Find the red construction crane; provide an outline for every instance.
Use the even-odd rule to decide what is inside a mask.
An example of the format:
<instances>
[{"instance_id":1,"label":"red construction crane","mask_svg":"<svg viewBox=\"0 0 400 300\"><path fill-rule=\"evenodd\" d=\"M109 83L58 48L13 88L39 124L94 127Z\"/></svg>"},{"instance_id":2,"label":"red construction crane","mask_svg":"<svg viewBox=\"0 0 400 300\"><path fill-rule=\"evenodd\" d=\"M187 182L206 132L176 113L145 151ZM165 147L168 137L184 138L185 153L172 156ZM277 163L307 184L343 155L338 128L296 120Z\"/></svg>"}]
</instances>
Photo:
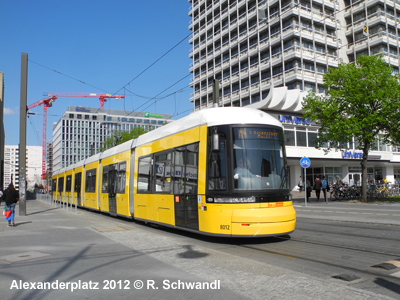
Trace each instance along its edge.
<instances>
[{"instance_id":1,"label":"red construction crane","mask_svg":"<svg viewBox=\"0 0 400 300\"><path fill-rule=\"evenodd\" d=\"M104 102L108 101L105 99L110 98L114 98L118 99L121 98L125 98L124 95L115 95L99 93L44 93L43 96L52 97L52 96L59 97L95 97L100 99L100 108L104 108Z\"/></svg>"},{"instance_id":2,"label":"red construction crane","mask_svg":"<svg viewBox=\"0 0 400 300\"><path fill-rule=\"evenodd\" d=\"M42 139L42 180L46 180L46 157L47 151L46 146L47 148L46 139L47 118L47 108L52 106L52 104L57 98L56 96L52 96L49 98L40 100L28 106L27 105L27 110L31 109L38 106L43 105L43 118Z\"/></svg>"}]
</instances>

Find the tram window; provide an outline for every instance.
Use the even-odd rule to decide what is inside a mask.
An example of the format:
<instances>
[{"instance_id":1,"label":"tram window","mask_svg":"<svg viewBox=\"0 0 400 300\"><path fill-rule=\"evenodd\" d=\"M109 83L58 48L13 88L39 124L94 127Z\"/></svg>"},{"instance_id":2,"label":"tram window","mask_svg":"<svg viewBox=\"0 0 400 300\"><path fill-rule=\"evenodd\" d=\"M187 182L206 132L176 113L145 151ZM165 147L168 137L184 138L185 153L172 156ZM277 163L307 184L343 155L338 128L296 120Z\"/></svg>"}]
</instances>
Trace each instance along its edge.
<instances>
[{"instance_id":1,"label":"tram window","mask_svg":"<svg viewBox=\"0 0 400 300\"><path fill-rule=\"evenodd\" d=\"M58 181L58 192L63 192L64 190L64 178L62 177L63 178L59 178Z\"/></svg>"},{"instance_id":2,"label":"tram window","mask_svg":"<svg viewBox=\"0 0 400 300\"><path fill-rule=\"evenodd\" d=\"M109 168L108 166L104 166L103 169L102 187L102 193L107 193L108 191L108 172Z\"/></svg>"},{"instance_id":3,"label":"tram window","mask_svg":"<svg viewBox=\"0 0 400 300\"><path fill-rule=\"evenodd\" d=\"M72 175L68 175L67 177L66 186L66 192L71 192L71 191Z\"/></svg>"},{"instance_id":4,"label":"tram window","mask_svg":"<svg viewBox=\"0 0 400 300\"><path fill-rule=\"evenodd\" d=\"M197 194L198 171L198 148L199 148L198 144L192 144L194 145L189 145L187 146L186 157L186 161L185 182L185 189L187 194Z\"/></svg>"},{"instance_id":5,"label":"tram window","mask_svg":"<svg viewBox=\"0 0 400 300\"><path fill-rule=\"evenodd\" d=\"M80 172L75 174L75 181L74 192L80 193L81 189L81 177L82 173Z\"/></svg>"},{"instance_id":6,"label":"tram window","mask_svg":"<svg viewBox=\"0 0 400 300\"><path fill-rule=\"evenodd\" d=\"M174 154L174 170L172 178L174 194L183 194L184 192L184 180L183 175L185 171L184 160L184 155L185 147L180 147L175 149Z\"/></svg>"},{"instance_id":7,"label":"tram window","mask_svg":"<svg viewBox=\"0 0 400 300\"><path fill-rule=\"evenodd\" d=\"M226 190L227 187L226 182L226 152L225 141L220 141L219 151L212 151L211 156L209 160L208 167L209 176L208 177L208 190Z\"/></svg>"},{"instance_id":8,"label":"tram window","mask_svg":"<svg viewBox=\"0 0 400 300\"><path fill-rule=\"evenodd\" d=\"M95 190L96 184L96 169L93 169L86 171L85 188L85 192L92 193L94 193L96 189Z\"/></svg>"},{"instance_id":9,"label":"tram window","mask_svg":"<svg viewBox=\"0 0 400 300\"><path fill-rule=\"evenodd\" d=\"M233 169L234 188L237 190L260 190L285 188L285 182L282 182L282 178L285 178L285 168L284 168L282 132L275 129L263 128L255 128L250 127L246 128L234 128L233 134L234 138L233 143L233 149L234 159L233 163L234 171Z\"/></svg>"},{"instance_id":10,"label":"tram window","mask_svg":"<svg viewBox=\"0 0 400 300\"><path fill-rule=\"evenodd\" d=\"M149 157L145 157L139 158L138 169L138 177L137 188L138 192L147 193L145 192L150 192L150 180L152 173L151 163L152 161L151 156L147 156Z\"/></svg>"},{"instance_id":11,"label":"tram window","mask_svg":"<svg viewBox=\"0 0 400 300\"><path fill-rule=\"evenodd\" d=\"M126 162L123 162L119 163L119 168L117 182L117 193L121 193L124 194L125 192L126 174Z\"/></svg>"},{"instance_id":12,"label":"tram window","mask_svg":"<svg viewBox=\"0 0 400 300\"><path fill-rule=\"evenodd\" d=\"M171 182L172 160L172 152L166 152L168 153L163 152L165 153L157 154L155 156L155 192L166 193L171 193Z\"/></svg>"},{"instance_id":13,"label":"tram window","mask_svg":"<svg viewBox=\"0 0 400 300\"><path fill-rule=\"evenodd\" d=\"M198 150L199 146L198 143L193 144L181 147L175 149L174 154L174 170L172 178L173 186L173 190L174 194L197 194L198 168Z\"/></svg>"},{"instance_id":14,"label":"tram window","mask_svg":"<svg viewBox=\"0 0 400 300\"><path fill-rule=\"evenodd\" d=\"M57 187L57 181L58 180L54 179L52 181L52 191L56 191Z\"/></svg>"},{"instance_id":15,"label":"tram window","mask_svg":"<svg viewBox=\"0 0 400 300\"><path fill-rule=\"evenodd\" d=\"M117 186L118 182L117 177L118 179L118 164L111 164L113 165L109 165L108 172L108 182L106 192L109 193L116 194L117 192Z\"/></svg>"}]
</instances>

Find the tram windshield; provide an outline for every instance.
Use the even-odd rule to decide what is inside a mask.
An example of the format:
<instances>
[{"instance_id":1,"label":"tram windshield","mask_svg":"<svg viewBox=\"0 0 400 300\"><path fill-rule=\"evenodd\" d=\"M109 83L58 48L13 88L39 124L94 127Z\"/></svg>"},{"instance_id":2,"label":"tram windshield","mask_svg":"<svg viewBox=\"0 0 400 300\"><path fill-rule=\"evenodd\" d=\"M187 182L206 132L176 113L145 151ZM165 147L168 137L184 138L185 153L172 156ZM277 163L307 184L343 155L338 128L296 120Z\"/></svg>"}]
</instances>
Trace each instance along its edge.
<instances>
[{"instance_id":1,"label":"tram windshield","mask_svg":"<svg viewBox=\"0 0 400 300\"><path fill-rule=\"evenodd\" d=\"M282 133L282 130L273 128L237 127L233 129L233 174L234 190L242 191L247 190L269 190L286 188L285 173L285 164Z\"/></svg>"}]
</instances>

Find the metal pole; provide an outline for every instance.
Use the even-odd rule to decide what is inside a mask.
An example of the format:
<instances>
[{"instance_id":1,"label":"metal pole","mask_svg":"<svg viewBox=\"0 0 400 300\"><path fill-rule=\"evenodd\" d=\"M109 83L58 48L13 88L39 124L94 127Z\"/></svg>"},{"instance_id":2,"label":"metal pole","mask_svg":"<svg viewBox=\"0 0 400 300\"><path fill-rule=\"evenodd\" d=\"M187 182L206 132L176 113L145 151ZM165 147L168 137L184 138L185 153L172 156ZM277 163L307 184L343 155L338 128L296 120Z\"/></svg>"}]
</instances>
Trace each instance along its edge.
<instances>
[{"instance_id":1,"label":"metal pole","mask_svg":"<svg viewBox=\"0 0 400 300\"><path fill-rule=\"evenodd\" d=\"M27 95L28 55L27 53L21 53L21 71L20 94L20 130L19 153L19 212L19 216L26 216L26 129L27 107Z\"/></svg>"},{"instance_id":2,"label":"metal pole","mask_svg":"<svg viewBox=\"0 0 400 300\"><path fill-rule=\"evenodd\" d=\"M303 168L304 172L304 176L303 181L305 189L305 206L307 206L307 187L306 172L306 168Z\"/></svg>"},{"instance_id":3,"label":"metal pole","mask_svg":"<svg viewBox=\"0 0 400 300\"><path fill-rule=\"evenodd\" d=\"M220 96L219 93L219 80L215 79L213 81L213 107L218 107L219 105Z\"/></svg>"}]
</instances>

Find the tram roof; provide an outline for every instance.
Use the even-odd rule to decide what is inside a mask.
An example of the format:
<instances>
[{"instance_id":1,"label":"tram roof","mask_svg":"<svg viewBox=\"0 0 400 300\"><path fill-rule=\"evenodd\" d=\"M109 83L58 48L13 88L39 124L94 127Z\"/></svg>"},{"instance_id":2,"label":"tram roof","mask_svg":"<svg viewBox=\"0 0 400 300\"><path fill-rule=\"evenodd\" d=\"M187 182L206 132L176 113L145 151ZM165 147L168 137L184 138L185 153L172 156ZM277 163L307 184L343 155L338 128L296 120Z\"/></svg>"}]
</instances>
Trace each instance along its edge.
<instances>
[{"instance_id":1,"label":"tram roof","mask_svg":"<svg viewBox=\"0 0 400 300\"><path fill-rule=\"evenodd\" d=\"M203 125L212 126L236 124L248 124L271 125L281 127L283 126L278 120L267 113L257 109L240 107L219 107L215 108L212 108L200 110L180 119L163 126L155 130L149 132L138 137L137 142L137 146L145 144L153 141L162 138L190 129L198 127Z\"/></svg>"},{"instance_id":2,"label":"tram roof","mask_svg":"<svg viewBox=\"0 0 400 300\"><path fill-rule=\"evenodd\" d=\"M130 140L121 144L106 150L105 151L101 153L101 155L100 159L101 159L115 155L129 150L133 147L132 146L135 142L135 140Z\"/></svg>"}]
</instances>

